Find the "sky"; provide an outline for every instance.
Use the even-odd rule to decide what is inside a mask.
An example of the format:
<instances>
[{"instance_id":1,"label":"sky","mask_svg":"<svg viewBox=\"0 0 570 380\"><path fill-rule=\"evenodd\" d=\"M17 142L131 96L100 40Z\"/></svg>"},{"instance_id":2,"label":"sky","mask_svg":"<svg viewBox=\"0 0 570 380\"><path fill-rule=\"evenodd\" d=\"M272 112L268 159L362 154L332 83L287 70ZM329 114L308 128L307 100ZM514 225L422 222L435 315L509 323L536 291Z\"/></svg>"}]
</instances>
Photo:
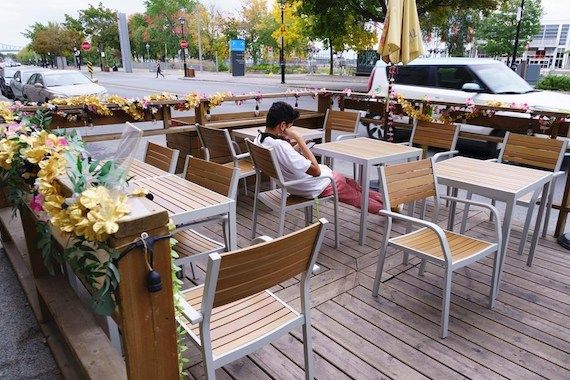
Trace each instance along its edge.
<instances>
[{"instance_id":1,"label":"sky","mask_svg":"<svg viewBox=\"0 0 570 380\"><path fill-rule=\"evenodd\" d=\"M18 46L25 46L29 41L21 35L28 27L36 22L46 23L49 21L62 22L66 13L74 17L78 16L77 10L88 8L89 4L97 5L100 1L106 7L128 14L145 11L143 0L0 0L0 43ZM570 0L542 0L545 13L543 20L556 20L564 17L570 20ZM219 10L233 13L240 8L243 0L205 0L201 1L209 8L209 4L213 4Z\"/></svg>"}]
</instances>

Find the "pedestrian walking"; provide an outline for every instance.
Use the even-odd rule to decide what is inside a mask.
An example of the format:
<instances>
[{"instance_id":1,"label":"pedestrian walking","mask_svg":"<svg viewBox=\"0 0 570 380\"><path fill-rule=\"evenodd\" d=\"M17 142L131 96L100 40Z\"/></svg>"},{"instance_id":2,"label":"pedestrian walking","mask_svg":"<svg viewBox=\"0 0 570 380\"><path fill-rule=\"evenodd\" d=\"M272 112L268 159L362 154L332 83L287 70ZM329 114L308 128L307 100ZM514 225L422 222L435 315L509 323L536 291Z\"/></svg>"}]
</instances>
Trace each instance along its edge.
<instances>
[{"instance_id":1,"label":"pedestrian walking","mask_svg":"<svg viewBox=\"0 0 570 380\"><path fill-rule=\"evenodd\" d=\"M156 68L156 77L157 79L159 74L163 76L161 77L165 77L164 74L162 74L161 70L160 61L157 61Z\"/></svg>"}]
</instances>

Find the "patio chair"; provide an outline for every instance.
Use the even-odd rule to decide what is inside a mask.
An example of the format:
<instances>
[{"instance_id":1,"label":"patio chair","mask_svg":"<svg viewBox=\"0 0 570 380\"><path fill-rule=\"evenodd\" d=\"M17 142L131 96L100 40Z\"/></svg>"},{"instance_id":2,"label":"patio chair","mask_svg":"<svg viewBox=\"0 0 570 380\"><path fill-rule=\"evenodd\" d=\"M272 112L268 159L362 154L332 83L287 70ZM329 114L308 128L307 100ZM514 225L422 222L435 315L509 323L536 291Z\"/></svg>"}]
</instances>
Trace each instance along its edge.
<instances>
[{"instance_id":1,"label":"patio chair","mask_svg":"<svg viewBox=\"0 0 570 380\"><path fill-rule=\"evenodd\" d=\"M231 167L236 167L239 171L239 179L244 181L244 192L247 196L247 187L246 178L255 175L255 171L251 160L248 153L241 153L238 144L231 139L228 129L220 129L197 125L195 126L202 146L202 150L205 160L212 161Z\"/></svg>"},{"instance_id":2,"label":"patio chair","mask_svg":"<svg viewBox=\"0 0 570 380\"><path fill-rule=\"evenodd\" d=\"M343 132L343 134L339 135L334 138L334 141L338 141L346 139L358 137L358 127L360 123L360 112L341 111L337 111L330 109L328 109L325 116L324 127L325 136L324 141L327 142L333 141L332 134L333 131ZM353 166L353 177L356 178L357 170L356 163ZM330 159L329 164L332 170L334 164L334 160Z\"/></svg>"},{"instance_id":3,"label":"patio chair","mask_svg":"<svg viewBox=\"0 0 570 380\"><path fill-rule=\"evenodd\" d=\"M319 222L283 237L239 250L226 253L209 255L205 284L183 291L184 311L179 321L192 340L201 350L207 379L215 379L215 369L253 352L297 328L302 327L303 334L305 369L305 379L314 378L310 309L310 279L322 241L327 222L322 218ZM301 312L297 311L267 289L301 274L300 288Z\"/></svg>"},{"instance_id":4,"label":"patio chair","mask_svg":"<svg viewBox=\"0 0 570 380\"><path fill-rule=\"evenodd\" d=\"M428 148L436 148L444 151L434 154L434 163L445 157L451 157L459 153L455 150L459 134L460 126L458 125L423 121L417 121L413 127L409 142L402 143L403 145L414 146L419 146L423 151L423 159L427 158L427 152Z\"/></svg>"},{"instance_id":5,"label":"patio chair","mask_svg":"<svg viewBox=\"0 0 570 380\"><path fill-rule=\"evenodd\" d=\"M298 180L286 182L283 178L279 164L273 149L269 149L256 145L248 139L244 139L252 158L256 172L256 181L253 208L253 216L252 239L256 234L258 212L259 208L258 204L259 200L273 211L277 211L279 216L278 227L278 237L283 235L285 220L285 215L288 211L293 210L303 209L305 213L305 221L307 226L312 222L313 212L313 205L328 200L333 201L334 207L335 243L335 247L339 247L338 212L338 198L336 185L332 177L328 177L333 188L333 194L327 197L311 199L299 196L289 194L288 189L290 186L301 183L313 181L314 177ZM268 176L275 184L277 188L270 190L261 192L262 173Z\"/></svg>"},{"instance_id":6,"label":"patio chair","mask_svg":"<svg viewBox=\"0 0 570 380\"><path fill-rule=\"evenodd\" d=\"M545 219L541 237L546 237L556 182L565 173L560 170L567 149L568 141L531 136L506 132L501 150L497 159L492 160L501 163L525 166L542 170L552 171L554 173L546 199ZM518 255L522 255L528 239L529 232L534 206L545 198L544 194L540 194L535 197L533 193L529 193L517 201L517 205L523 206L529 209L526 216L518 251ZM468 205L464 212L460 231L464 231L466 227L469 208ZM528 265L531 266L533 257L529 255ZM469 200L473 196L469 192L467 196ZM495 205L495 200L492 200L492 204Z\"/></svg>"},{"instance_id":7,"label":"patio chair","mask_svg":"<svg viewBox=\"0 0 570 380\"><path fill-rule=\"evenodd\" d=\"M433 159L428 159L390 166L379 166L380 190L384 196L384 209L379 213L387 217L382 244L381 244L372 294L378 296L382 273L388 246L392 245L407 254L415 255L422 259L420 270L422 276L427 261L443 266L445 271L443 286L441 326L441 337L445 338L448 334L448 328L452 275L454 271L491 254L495 255L489 298L489 308L493 307L498 284L499 256L501 240L501 229L498 222L495 222L496 234L496 244L445 230L436 224L440 198L483 207L498 215L494 206L448 196L439 196L433 169ZM412 203L430 197L434 197L434 212L432 222L391 211L391 204L403 204ZM390 238L393 219L398 219L421 228L396 237Z\"/></svg>"},{"instance_id":8,"label":"patio chair","mask_svg":"<svg viewBox=\"0 0 570 380\"><path fill-rule=\"evenodd\" d=\"M179 154L179 150L173 149L150 142L147 143L146 151L144 157L144 162L154 166L160 169L170 173L175 173L176 167L178 160Z\"/></svg>"},{"instance_id":9,"label":"patio chair","mask_svg":"<svg viewBox=\"0 0 570 380\"><path fill-rule=\"evenodd\" d=\"M187 180L207 188L230 198L235 199L237 190L238 180L238 172L236 168L232 168L219 164L199 159L188 155L185 163L184 176ZM229 246L228 239L228 217L226 215L215 218L210 218L206 222L217 221L221 221L223 226L224 242L219 242L200 233L191 228L185 228L177 230L173 236L177 242L174 249L180 255L175 261L177 265L183 266L189 264L191 265L192 274L195 279L194 267L192 263L200 257L204 257L211 253L227 251Z\"/></svg>"}]
</instances>

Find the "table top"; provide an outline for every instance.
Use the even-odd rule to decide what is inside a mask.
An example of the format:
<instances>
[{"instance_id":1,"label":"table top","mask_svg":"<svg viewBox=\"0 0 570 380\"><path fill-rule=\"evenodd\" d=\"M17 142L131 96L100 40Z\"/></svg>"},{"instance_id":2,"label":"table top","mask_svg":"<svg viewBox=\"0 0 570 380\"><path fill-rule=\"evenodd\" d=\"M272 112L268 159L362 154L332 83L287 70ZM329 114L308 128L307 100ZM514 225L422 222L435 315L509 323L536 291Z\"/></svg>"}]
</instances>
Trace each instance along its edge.
<instances>
[{"instance_id":1,"label":"table top","mask_svg":"<svg viewBox=\"0 0 570 380\"><path fill-rule=\"evenodd\" d=\"M311 140L315 139L324 138L324 131L317 129L312 129L295 126L291 127L296 131L302 135L305 140ZM259 130L264 130L264 127L252 127L248 128L233 129L232 133L235 139L237 137L244 138L248 138L252 140L259 134Z\"/></svg>"},{"instance_id":2,"label":"table top","mask_svg":"<svg viewBox=\"0 0 570 380\"><path fill-rule=\"evenodd\" d=\"M129 186L133 189L140 187L149 190L153 197L153 202L166 210L176 225L187 224L230 211L231 204L235 204L235 201L229 198L173 174L169 174L165 176L143 179L131 182Z\"/></svg>"},{"instance_id":3,"label":"table top","mask_svg":"<svg viewBox=\"0 0 570 380\"><path fill-rule=\"evenodd\" d=\"M552 176L552 172L488 161L458 156L440 162L435 165L435 171L438 181L447 183L452 182L457 182L462 183L471 187L478 187L487 188L494 191L511 194L524 194L531 190L548 182Z\"/></svg>"},{"instance_id":4,"label":"table top","mask_svg":"<svg viewBox=\"0 0 570 380\"><path fill-rule=\"evenodd\" d=\"M416 157L421 156L422 149L365 137L356 138L318 144L310 149L316 154L323 155L334 158L341 158L349 160L353 162L362 164L367 163L372 164Z\"/></svg>"},{"instance_id":5,"label":"table top","mask_svg":"<svg viewBox=\"0 0 570 380\"><path fill-rule=\"evenodd\" d=\"M159 169L154 166L139 160L134 159L129 167L128 176L133 181L149 178L159 177L169 175L171 174L163 170Z\"/></svg>"}]
</instances>

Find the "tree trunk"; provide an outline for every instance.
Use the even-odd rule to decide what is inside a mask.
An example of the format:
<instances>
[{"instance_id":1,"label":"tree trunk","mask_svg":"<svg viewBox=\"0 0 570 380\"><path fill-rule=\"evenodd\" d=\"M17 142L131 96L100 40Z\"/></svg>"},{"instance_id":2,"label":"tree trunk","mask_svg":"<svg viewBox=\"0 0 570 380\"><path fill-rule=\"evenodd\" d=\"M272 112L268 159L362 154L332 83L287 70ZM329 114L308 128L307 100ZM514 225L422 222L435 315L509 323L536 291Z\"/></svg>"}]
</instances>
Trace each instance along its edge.
<instances>
[{"instance_id":1,"label":"tree trunk","mask_svg":"<svg viewBox=\"0 0 570 380\"><path fill-rule=\"evenodd\" d=\"M329 37L329 41L330 57L330 62L329 75L333 75L333 46L332 39L333 38Z\"/></svg>"}]
</instances>

